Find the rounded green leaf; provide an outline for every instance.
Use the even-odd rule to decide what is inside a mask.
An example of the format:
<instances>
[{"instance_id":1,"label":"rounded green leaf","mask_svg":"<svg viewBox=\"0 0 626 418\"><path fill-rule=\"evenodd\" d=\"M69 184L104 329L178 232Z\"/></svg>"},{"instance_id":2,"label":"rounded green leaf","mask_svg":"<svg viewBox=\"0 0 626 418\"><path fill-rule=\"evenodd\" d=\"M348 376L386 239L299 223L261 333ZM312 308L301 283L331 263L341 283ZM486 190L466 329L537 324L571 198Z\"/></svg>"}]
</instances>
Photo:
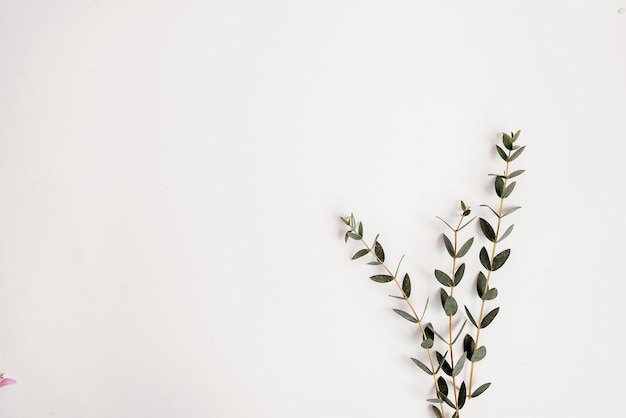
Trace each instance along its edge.
<instances>
[{"instance_id":1,"label":"rounded green leaf","mask_svg":"<svg viewBox=\"0 0 626 418\"><path fill-rule=\"evenodd\" d=\"M471 357L471 361L473 362L477 362L483 359L486 355L486 347L484 346L482 346L475 350L475 351Z\"/></svg>"},{"instance_id":2,"label":"rounded green leaf","mask_svg":"<svg viewBox=\"0 0 626 418\"><path fill-rule=\"evenodd\" d=\"M526 171L524 170L518 170L514 171L506 177L510 179L516 177L524 173Z\"/></svg>"},{"instance_id":3,"label":"rounded green leaf","mask_svg":"<svg viewBox=\"0 0 626 418\"><path fill-rule=\"evenodd\" d=\"M498 295L498 293L497 288L490 288L489 290L482 295L481 299L484 300L491 300L495 299Z\"/></svg>"},{"instance_id":4,"label":"rounded green leaf","mask_svg":"<svg viewBox=\"0 0 626 418\"><path fill-rule=\"evenodd\" d=\"M375 276L371 276L370 279L376 282L381 283L385 283L389 282L393 280L393 277L389 275L373 275Z\"/></svg>"},{"instance_id":5,"label":"rounded green leaf","mask_svg":"<svg viewBox=\"0 0 626 418\"><path fill-rule=\"evenodd\" d=\"M500 146L496 145L496 148L499 155L504 161L508 161L508 156L507 154Z\"/></svg>"},{"instance_id":6,"label":"rounded green leaf","mask_svg":"<svg viewBox=\"0 0 626 418\"><path fill-rule=\"evenodd\" d=\"M504 133L503 132L502 142L506 149L511 150L512 150L513 146L513 139L508 134Z\"/></svg>"},{"instance_id":7,"label":"rounded green leaf","mask_svg":"<svg viewBox=\"0 0 626 418\"><path fill-rule=\"evenodd\" d=\"M444 234L442 234L445 246L447 251L451 257L455 257L455 254L454 247L452 243L448 237Z\"/></svg>"},{"instance_id":8,"label":"rounded green leaf","mask_svg":"<svg viewBox=\"0 0 626 418\"><path fill-rule=\"evenodd\" d=\"M448 386L446 380L441 376L439 376L437 380L438 384L439 392L443 393L444 395L448 395Z\"/></svg>"},{"instance_id":9,"label":"rounded green leaf","mask_svg":"<svg viewBox=\"0 0 626 418\"><path fill-rule=\"evenodd\" d=\"M384 262L385 260L385 254L381 245L377 240L374 246L374 252L376 256L380 261L380 262Z\"/></svg>"},{"instance_id":10,"label":"rounded green leaf","mask_svg":"<svg viewBox=\"0 0 626 418\"><path fill-rule=\"evenodd\" d=\"M463 408L464 405L466 400L467 392L465 382L462 382L461 387L460 385L458 400L458 405L459 409Z\"/></svg>"},{"instance_id":11,"label":"rounded green leaf","mask_svg":"<svg viewBox=\"0 0 626 418\"><path fill-rule=\"evenodd\" d=\"M481 272L479 272L477 280L477 284L476 289L479 297L483 298L482 297L487 289L487 280L485 275Z\"/></svg>"},{"instance_id":12,"label":"rounded green leaf","mask_svg":"<svg viewBox=\"0 0 626 418\"><path fill-rule=\"evenodd\" d=\"M358 233L362 238L363 234L363 226L362 222L359 222L358 227Z\"/></svg>"},{"instance_id":13,"label":"rounded green leaf","mask_svg":"<svg viewBox=\"0 0 626 418\"><path fill-rule=\"evenodd\" d=\"M397 309L393 309L393 311L405 319L411 322L416 323L418 322L416 318L410 314L404 311Z\"/></svg>"},{"instance_id":14,"label":"rounded green leaf","mask_svg":"<svg viewBox=\"0 0 626 418\"><path fill-rule=\"evenodd\" d=\"M349 237L355 240L361 240L362 238L363 237L353 232L349 231L348 234Z\"/></svg>"},{"instance_id":15,"label":"rounded green leaf","mask_svg":"<svg viewBox=\"0 0 626 418\"><path fill-rule=\"evenodd\" d=\"M431 406L431 407L436 418L443 418L441 412L436 406L432 405Z\"/></svg>"},{"instance_id":16,"label":"rounded green leaf","mask_svg":"<svg viewBox=\"0 0 626 418\"><path fill-rule=\"evenodd\" d=\"M474 239L474 238L472 237L461 246L457 253L457 257L462 257L467 254L473 243Z\"/></svg>"},{"instance_id":17,"label":"rounded green leaf","mask_svg":"<svg viewBox=\"0 0 626 418\"><path fill-rule=\"evenodd\" d=\"M454 286L457 286L460 282L463 277L465 269L465 263L462 263L458 268L454 275Z\"/></svg>"},{"instance_id":18,"label":"rounded green leaf","mask_svg":"<svg viewBox=\"0 0 626 418\"><path fill-rule=\"evenodd\" d=\"M482 265L485 269L490 270L491 270L491 264L488 253L485 247L482 247L479 254L479 258Z\"/></svg>"},{"instance_id":19,"label":"rounded green leaf","mask_svg":"<svg viewBox=\"0 0 626 418\"><path fill-rule=\"evenodd\" d=\"M509 161L512 161L519 157L521 155L525 148L525 146L522 146L513 153L510 158Z\"/></svg>"},{"instance_id":20,"label":"rounded green leaf","mask_svg":"<svg viewBox=\"0 0 626 418\"><path fill-rule=\"evenodd\" d=\"M483 319L481 323L481 328L486 328L495 318L498 313L500 308L498 307L489 312Z\"/></svg>"},{"instance_id":21,"label":"rounded green leaf","mask_svg":"<svg viewBox=\"0 0 626 418\"><path fill-rule=\"evenodd\" d=\"M433 347L433 343L434 343L432 339L427 339L423 341L422 340L421 347L425 349L429 349Z\"/></svg>"},{"instance_id":22,"label":"rounded green leaf","mask_svg":"<svg viewBox=\"0 0 626 418\"><path fill-rule=\"evenodd\" d=\"M447 316L454 316L458 310L458 306L456 301L454 297L452 296L448 296L445 302L444 306L444 310Z\"/></svg>"},{"instance_id":23,"label":"rounded green leaf","mask_svg":"<svg viewBox=\"0 0 626 418\"><path fill-rule=\"evenodd\" d=\"M496 177L494 184L496 193L498 197L502 197L502 194L504 190L504 181L502 177L498 176L499 177Z\"/></svg>"},{"instance_id":24,"label":"rounded green leaf","mask_svg":"<svg viewBox=\"0 0 626 418\"><path fill-rule=\"evenodd\" d=\"M444 272L439 270L435 270L434 273L437 280L443 285L449 287L453 286L453 282L451 278L445 273Z\"/></svg>"},{"instance_id":25,"label":"rounded green leaf","mask_svg":"<svg viewBox=\"0 0 626 418\"><path fill-rule=\"evenodd\" d=\"M366 249L362 249L358 251L352 256L352 260L355 260L359 258L364 256L370 252Z\"/></svg>"},{"instance_id":26,"label":"rounded green leaf","mask_svg":"<svg viewBox=\"0 0 626 418\"><path fill-rule=\"evenodd\" d=\"M421 369L426 373L429 375L432 375L432 370L431 370L422 362L417 359L413 358L410 359Z\"/></svg>"},{"instance_id":27,"label":"rounded green leaf","mask_svg":"<svg viewBox=\"0 0 626 418\"><path fill-rule=\"evenodd\" d=\"M502 267L508 258L510 254L510 249L507 249L495 256L493 260L492 271L495 271Z\"/></svg>"},{"instance_id":28,"label":"rounded green leaf","mask_svg":"<svg viewBox=\"0 0 626 418\"><path fill-rule=\"evenodd\" d=\"M516 182L514 181L505 188L503 192L501 197L504 198L506 198L510 196L514 189L515 188Z\"/></svg>"},{"instance_id":29,"label":"rounded green leaf","mask_svg":"<svg viewBox=\"0 0 626 418\"><path fill-rule=\"evenodd\" d=\"M475 343L473 338L470 334L466 334L463 341L463 347L467 357L468 357L469 360L472 356L474 352L475 348Z\"/></svg>"},{"instance_id":30,"label":"rounded green leaf","mask_svg":"<svg viewBox=\"0 0 626 418\"><path fill-rule=\"evenodd\" d=\"M471 395L472 399L473 398L478 396L488 389L488 387L492 384L490 383L485 383L477 388Z\"/></svg>"},{"instance_id":31,"label":"rounded green leaf","mask_svg":"<svg viewBox=\"0 0 626 418\"><path fill-rule=\"evenodd\" d=\"M462 370L465 362L466 357L464 354L462 357L461 355L454 366L452 373L453 376L458 376Z\"/></svg>"},{"instance_id":32,"label":"rounded green leaf","mask_svg":"<svg viewBox=\"0 0 626 418\"><path fill-rule=\"evenodd\" d=\"M480 227L484 235L489 241L493 242L496 240L496 236L495 232L493 228L488 221L482 218L479 218L479 221Z\"/></svg>"},{"instance_id":33,"label":"rounded green leaf","mask_svg":"<svg viewBox=\"0 0 626 418\"><path fill-rule=\"evenodd\" d=\"M405 274L402 285L402 289L407 298L410 297L411 293L411 282L408 273L405 273Z\"/></svg>"}]
</instances>

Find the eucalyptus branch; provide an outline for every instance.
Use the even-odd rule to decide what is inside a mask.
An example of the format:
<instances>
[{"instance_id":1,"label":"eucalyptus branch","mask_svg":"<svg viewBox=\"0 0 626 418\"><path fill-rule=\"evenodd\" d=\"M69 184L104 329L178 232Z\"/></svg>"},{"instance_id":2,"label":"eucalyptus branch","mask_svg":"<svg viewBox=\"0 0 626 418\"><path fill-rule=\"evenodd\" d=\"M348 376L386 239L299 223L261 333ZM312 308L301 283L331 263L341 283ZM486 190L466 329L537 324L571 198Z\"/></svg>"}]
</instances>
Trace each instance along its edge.
<instances>
[{"instance_id":1,"label":"eucalyptus branch","mask_svg":"<svg viewBox=\"0 0 626 418\"><path fill-rule=\"evenodd\" d=\"M434 276L441 285L440 296L442 307L447 319L447 337L443 337L434 327L432 323L425 323L424 318L429 299L427 298L423 313L419 315L410 300L411 292L411 281L407 272L400 283L398 276L404 255L393 272L385 261L385 254L377 235L371 246L364 239L362 222L357 222L353 214L349 217L339 217L349 228L345 234L345 241L352 239L360 242L364 246L352 256L353 261L369 254L373 258L368 264L381 267L385 274L370 275L371 280L380 283L394 282L401 296L389 295L395 298L404 300L409 312L393 308L394 313L419 326L422 338L421 347L425 349L428 357L428 365L415 358L410 358L422 371L433 377L436 398L427 399L436 418L446 418L446 405L452 409L451 418L460 418L461 411L467 400L480 396L492 383L486 383L473 390L475 364L487 355L486 346L479 346L481 330L492 323L499 311L499 307L486 312L486 302L498 297L498 289L489 287L494 272L501 268L509 258L510 248L498 252L498 244L513 232L513 223L504 230L503 218L518 210L519 206L505 208L504 202L513 192L517 182L510 180L522 174L525 170L509 171L510 163L520 156L526 147L514 144L520 136L520 131L509 135L505 133L502 137L503 148L496 144L497 153L506 162L504 174L489 174L495 176L494 185L499 201L497 210L485 205L496 218L495 228L484 218L478 219L482 234L492 243L490 251L483 245L478 254L479 260L486 272L479 271L476 286L476 291L480 300L480 311L476 321L468 306L464 305L467 318L455 333L454 318L458 311L459 304L456 299L455 289L460 283L465 273L465 263L459 262L470 250L474 241L474 236L468 239L460 246L459 233L477 218L466 220L472 211L461 200L461 213L457 226L453 227L443 219L438 217L452 232L452 241L444 232L443 237L446 250L452 259L450 275L440 270L434 269ZM468 321L476 327L475 337L466 332L462 342L462 354L456 354L459 348L455 346ZM461 374L467 361L471 362L467 386ZM435 350L435 337L442 341L438 346L445 345L445 353ZM450 400L448 382L452 385Z\"/></svg>"},{"instance_id":2,"label":"eucalyptus branch","mask_svg":"<svg viewBox=\"0 0 626 418\"><path fill-rule=\"evenodd\" d=\"M442 417L445 418L445 412L440 395L439 383L436 375L441 367L441 362L437 368L433 359L432 348L434 337L431 332L423 323L423 317L418 316L417 312L409 299L411 292L411 283L409 275L406 273L401 286L397 278L397 273L399 266L394 274L385 262L385 254L382 246L378 240L378 235L374 241L374 244L370 247L364 239L363 234L363 226L362 222L356 222L353 214L348 218L340 217L341 221L351 228L345 233L345 242L350 238L360 241L364 248L358 251L353 255L352 260L355 260L369 254L375 259L367 264L378 265L384 269L387 274L370 276L370 279L379 283L385 283L393 281L396 285L401 294L400 298L404 300L413 314L397 309L393 309L398 315L411 322L417 324L421 332L423 340L421 346L426 349L430 366L426 366L424 363L414 358L410 359L425 372L433 376L435 392L437 393L437 399L440 406Z\"/></svg>"},{"instance_id":3,"label":"eucalyptus branch","mask_svg":"<svg viewBox=\"0 0 626 418\"><path fill-rule=\"evenodd\" d=\"M466 337L466 345L471 351L471 359L480 351L486 353L486 348L478 346L482 328L486 328L495 318L499 311L499 306L485 314L486 301L496 298L498 293L496 288L489 287L493 272L502 267L509 257L511 249L507 249L496 254L498 243L510 235L513 229L513 223L501 235L502 221L504 217L520 208L518 207L504 209L504 202L512 193L516 185L515 181L508 183L509 180L522 174L525 170L519 170L509 173L509 167L511 162L520 156L526 146L513 145L520 135L520 130L510 135L504 133L502 139L503 144L508 152L504 151L500 146L496 145L496 149L499 155L505 162L504 175L495 175L494 187L499 200L498 212L487 205L481 205L487 207L496 215L497 221L495 230L487 220L480 218L479 223L484 236L493 244L489 255L485 246L480 250L479 257L481 264L486 269L487 274L479 273L477 284L477 292L481 300L481 305L477 323L466 306L466 312L470 320L476 328L475 339L472 340L468 333ZM476 361L472 361L469 380L469 398L476 397L489 387L490 383L482 385L473 392L473 378Z\"/></svg>"}]
</instances>

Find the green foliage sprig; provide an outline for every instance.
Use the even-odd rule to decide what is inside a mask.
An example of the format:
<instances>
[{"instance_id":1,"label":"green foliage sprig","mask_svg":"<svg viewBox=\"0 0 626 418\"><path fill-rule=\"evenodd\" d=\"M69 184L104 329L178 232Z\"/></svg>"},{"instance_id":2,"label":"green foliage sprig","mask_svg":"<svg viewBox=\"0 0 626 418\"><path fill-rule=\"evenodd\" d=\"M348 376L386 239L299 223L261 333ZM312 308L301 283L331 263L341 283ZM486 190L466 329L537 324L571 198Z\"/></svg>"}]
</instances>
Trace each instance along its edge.
<instances>
[{"instance_id":1,"label":"green foliage sprig","mask_svg":"<svg viewBox=\"0 0 626 418\"><path fill-rule=\"evenodd\" d=\"M477 218L468 219L472 210L461 200L459 218L455 228L439 217L451 232L442 234L444 246L452 261L448 271L434 269L434 277L441 287L439 292L442 310L447 320L447 329L443 332L436 330L432 322L425 322L429 298L425 301L423 310L419 316L411 300L411 279L407 272L399 279L401 259L394 271L387 264L383 247L377 234L371 245L365 241L363 223L356 220L353 214L348 217L339 217L348 228L344 238L346 242L351 239L359 242L364 247L353 254L352 260L368 257L368 265L376 266L380 271L369 278L379 284L393 282L400 294L390 296L404 301L408 310L392 309L397 315L418 326L421 336L422 359L411 358L414 364L433 379L434 396L427 399L436 418L458 418L467 400L478 397L490 387L490 381L474 388L475 365L487 356L486 346L479 344L482 330L491 324L499 313L500 307L488 308L488 304L498 297L498 289L490 286L495 273L509 260L510 249L501 250L499 244L513 232L513 224L505 225L504 218L518 210L519 206L505 207L505 201L514 191L517 182L510 180L522 174L524 170L510 171L510 163L521 155L526 147L515 144L520 135L519 131L510 134L502 133L502 146L496 144L496 151L505 164L503 174L490 174L494 179L494 187L498 200L497 209L485 204L480 205L496 218L490 222L485 217L478 217L478 223L483 237L487 243L478 250L477 256L484 271L478 272L475 284L475 292L481 308L476 316L465 303L463 310L466 318L462 320L455 290L465 276L466 264L462 260L474 247L475 236L461 237L460 232ZM459 340L468 322L474 327L474 332L468 332Z\"/></svg>"}]
</instances>

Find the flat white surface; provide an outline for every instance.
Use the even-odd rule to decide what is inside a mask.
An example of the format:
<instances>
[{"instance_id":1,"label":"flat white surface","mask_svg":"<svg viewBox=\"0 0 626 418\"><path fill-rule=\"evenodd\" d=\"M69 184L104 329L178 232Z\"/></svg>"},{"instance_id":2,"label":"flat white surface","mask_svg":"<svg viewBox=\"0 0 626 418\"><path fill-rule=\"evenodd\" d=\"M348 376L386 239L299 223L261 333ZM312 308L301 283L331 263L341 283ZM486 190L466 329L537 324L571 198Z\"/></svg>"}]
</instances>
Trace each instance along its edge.
<instances>
[{"instance_id":1,"label":"flat white surface","mask_svg":"<svg viewBox=\"0 0 626 418\"><path fill-rule=\"evenodd\" d=\"M626 230L623 219L626 137L626 16L617 12L624 0L436 1L0 1L0 8L0 369L20 383L0 389L0 414L3 418L218 417L251 418L425 416L431 381L408 360L420 352L412 326L392 313L391 291L366 279L376 270L348 260L357 247L344 245L338 216L354 211L364 222L370 239L379 232L390 261L406 254L403 266L413 275L416 306L437 292L432 270L447 267L436 214L451 220L461 198L473 206L494 200L487 174L503 169L493 149L499 132L522 129L521 141L529 147L515 167L526 169L510 201L525 208L511 216L517 227L507 242L513 253L498 278L500 314L483 336L489 352L477 371L479 380L495 384L463 410L466 417L613 416L620 410L614 394L626 371L622 357L623 242Z\"/></svg>"}]
</instances>

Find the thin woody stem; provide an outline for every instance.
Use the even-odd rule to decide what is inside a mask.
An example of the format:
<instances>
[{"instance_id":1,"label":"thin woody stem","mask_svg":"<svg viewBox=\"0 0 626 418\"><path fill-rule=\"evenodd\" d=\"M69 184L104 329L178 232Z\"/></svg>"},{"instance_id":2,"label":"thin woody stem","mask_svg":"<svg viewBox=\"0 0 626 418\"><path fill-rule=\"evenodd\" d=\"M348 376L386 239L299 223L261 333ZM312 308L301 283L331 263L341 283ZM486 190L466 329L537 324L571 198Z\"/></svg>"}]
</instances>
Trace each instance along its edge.
<instances>
[{"instance_id":1,"label":"thin woody stem","mask_svg":"<svg viewBox=\"0 0 626 418\"><path fill-rule=\"evenodd\" d=\"M504 198L503 196L501 196L499 205L497 225L490 258L490 263L492 266L495 256L501 225L503 210ZM477 328L475 342L475 349L479 347L479 340L486 301L482 299L479 317L477 324ZM470 399L471 397L475 362L471 363L469 382L468 391ZM507 158L504 177L502 194L506 189L509 171L509 162ZM489 287L489 283L490 282L492 270L487 271L485 287L482 293L486 292ZM509 150L508 157L510 158L511 154L511 150Z\"/></svg>"},{"instance_id":2,"label":"thin woody stem","mask_svg":"<svg viewBox=\"0 0 626 418\"><path fill-rule=\"evenodd\" d=\"M422 319L418 315L399 282L396 276L368 245L361 236L360 240L367 250L386 271L400 291L403 298L416 319L423 338L426 339L425 329L422 323ZM427 351L430 367L434 381L434 385L438 399L440 398L439 391L439 385L437 380L435 364L433 360L432 351L429 347ZM442 402L440 406L443 418L446 418L445 410ZM355 233L354 226L351 226L352 231Z\"/></svg>"}]
</instances>

